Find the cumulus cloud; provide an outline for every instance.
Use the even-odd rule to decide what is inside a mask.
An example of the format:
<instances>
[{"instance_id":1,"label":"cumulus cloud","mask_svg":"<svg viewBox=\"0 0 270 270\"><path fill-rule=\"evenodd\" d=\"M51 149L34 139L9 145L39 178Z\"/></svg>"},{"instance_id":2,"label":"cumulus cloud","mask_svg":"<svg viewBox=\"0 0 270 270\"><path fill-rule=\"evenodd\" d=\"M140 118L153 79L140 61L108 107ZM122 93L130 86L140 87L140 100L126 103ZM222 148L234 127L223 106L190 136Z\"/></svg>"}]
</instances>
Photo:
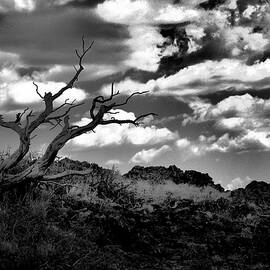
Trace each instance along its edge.
<instances>
[{"instance_id":1,"label":"cumulus cloud","mask_svg":"<svg viewBox=\"0 0 270 270\"><path fill-rule=\"evenodd\" d=\"M145 149L137 153L131 158L130 162L133 163L141 164L142 163L149 163L166 153L172 150L169 145L165 145L160 148L152 148L147 150Z\"/></svg>"},{"instance_id":2,"label":"cumulus cloud","mask_svg":"<svg viewBox=\"0 0 270 270\"><path fill-rule=\"evenodd\" d=\"M115 159L113 160L109 160L104 164L110 167L117 165L121 165L123 163L119 160Z\"/></svg>"},{"instance_id":3,"label":"cumulus cloud","mask_svg":"<svg viewBox=\"0 0 270 270\"><path fill-rule=\"evenodd\" d=\"M107 21L116 23L120 23L129 25L140 24L149 24L154 22L159 23L181 23L181 22L198 20L200 16L200 11L189 7L185 5L180 6L171 4L171 1L147 0L108 0L103 3L98 5L96 9L97 14Z\"/></svg>"},{"instance_id":4,"label":"cumulus cloud","mask_svg":"<svg viewBox=\"0 0 270 270\"><path fill-rule=\"evenodd\" d=\"M77 147L101 147L113 145L131 144L134 145L153 145L170 141L175 140L178 136L178 134L169 130L168 128L158 128L153 125L149 126L145 126L135 127L130 124L117 125L119 124L111 124L104 126L98 126L95 130L95 134L94 132L82 135L72 140L72 144ZM118 112L115 116L116 119L126 119L135 120L136 118L133 112L128 112L118 109L120 110L114 110L111 112ZM92 120L88 118L84 118L76 124L80 126L88 123ZM106 116L109 118L112 116Z\"/></svg>"},{"instance_id":5,"label":"cumulus cloud","mask_svg":"<svg viewBox=\"0 0 270 270\"><path fill-rule=\"evenodd\" d=\"M36 5L36 1L34 0L2 0L0 4L0 11L4 12L13 11L11 10L22 11L32 11L34 10Z\"/></svg>"},{"instance_id":6,"label":"cumulus cloud","mask_svg":"<svg viewBox=\"0 0 270 270\"><path fill-rule=\"evenodd\" d=\"M178 97L192 96L200 94L205 94L214 91L219 91L234 87L237 90L250 89L257 82L261 82L264 78L269 78L270 70L270 59L260 63L250 66L239 60L233 59L224 59L220 61L209 61L184 68L175 74L167 77L161 77L155 80L149 80L147 83L143 84L128 78L116 84L117 89L122 93L129 94L134 91L149 91L155 95L170 95ZM101 92L108 95L110 92L110 85L106 85L102 87ZM270 83L266 80L261 83L261 88L268 87Z\"/></svg>"},{"instance_id":7,"label":"cumulus cloud","mask_svg":"<svg viewBox=\"0 0 270 270\"><path fill-rule=\"evenodd\" d=\"M168 23L179 23L189 21L197 21L200 17L200 11L198 10L186 8L187 7L183 6L167 5L166 7L162 7L158 12L158 14L155 18L155 22L156 21L163 23L165 22Z\"/></svg>"},{"instance_id":8,"label":"cumulus cloud","mask_svg":"<svg viewBox=\"0 0 270 270\"><path fill-rule=\"evenodd\" d=\"M223 31L223 37L225 38L226 44L227 47L231 48L232 54L235 56L243 52L248 51L246 52L255 51L263 51L266 46L269 42L268 38L265 37L263 33L255 33L253 32L253 28L249 27L245 27L239 26L238 27L228 28Z\"/></svg>"},{"instance_id":9,"label":"cumulus cloud","mask_svg":"<svg viewBox=\"0 0 270 270\"><path fill-rule=\"evenodd\" d=\"M36 103L37 104L41 102L40 98L37 94L33 82L32 78L27 76L21 77L16 70L16 65L10 64L0 70L0 105L3 106L8 103L13 104L21 105L32 104ZM67 84L62 82L58 82L43 80L41 80L37 83L39 87L39 91L43 96L47 92L52 92L53 95L59 90ZM81 101L85 99L87 95L84 90L77 88L67 90L61 97L60 96L57 100L58 103L63 103L66 99L73 100Z\"/></svg>"},{"instance_id":10,"label":"cumulus cloud","mask_svg":"<svg viewBox=\"0 0 270 270\"><path fill-rule=\"evenodd\" d=\"M243 95L237 95L228 97L214 105L208 102L204 101L200 99L193 100L189 105L193 111L193 115L185 115L185 118L183 122L184 125L190 122L203 122L212 120L217 121L218 126L230 129L235 129L236 127L240 127L244 128L248 126L256 128L264 125L265 118L270 112L270 100L251 96L250 94L245 94ZM261 122L261 125L258 124Z\"/></svg>"},{"instance_id":11,"label":"cumulus cloud","mask_svg":"<svg viewBox=\"0 0 270 270\"><path fill-rule=\"evenodd\" d=\"M40 0L1 0L0 7L0 11L5 12L14 11L14 10L18 12L32 12L32 11L41 7L58 6L62 6L74 1L75 0L46 0L48 1Z\"/></svg>"},{"instance_id":12,"label":"cumulus cloud","mask_svg":"<svg viewBox=\"0 0 270 270\"><path fill-rule=\"evenodd\" d=\"M176 141L176 146L180 149L184 149L190 146L191 142L186 138L183 138Z\"/></svg>"},{"instance_id":13,"label":"cumulus cloud","mask_svg":"<svg viewBox=\"0 0 270 270\"><path fill-rule=\"evenodd\" d=\"M243 16L246 18L251 19L252 14L255 12L256 12L256 7L252 5L248 5L248 6L244 12L243 11Z\"/></svg>"},{"instance_id":14,"label":"cumulus cloud","mask_svg":"<svg viewBox=\"0 0 270 270\"><path fill-rule=\"evenodd\" d=\"M242 133L237 136L233 136L228 133L224 134L218 138L214 135L208 137L201 135L198 139L193 141L189 141L182 145L180 144L178 148L181 150L185 150L185 153L187 153L187 157L197 156L201 156L210 153L214 152L225 153L238 153L254 151L270 151L270 140L269 138L270 134L270 130L261 130L254 131L248 130L244 133Z\"/></svg>"},{"instance_id":15,"label":"cumulus cloud","mask_svg":"<svg viewBox=\"0 0 270 270\"><path fill-rule=\"evenodd\" d=\"M243 188L251 182L252 180L248 175L247 177L243 179L244 178L238 177L236 178L231 181L231 183L230 183L225 187L229 190L234 190L239 188Z\"/></svg>"},{"instance_id":16,"label":"cumulus cloud","mask_svg":"<svg viewBox=\"0 0 270 270\"><path fill-rule=\"evenodd\" d=\"M151 9L150 4L146 1L142 0L138 1L124 0L110 0L98 5L96 9L97 14L107 21L117 23L128 24L143 23L147 21L146 17L150 15Z\"/></svg>"},{"instance_id":17,"label":"cumulus cloud","mask_svg":"<svg viewBox=\"0 0 270 270\"><path fill-rule=\"evenodd\" d=\"M156 28L162 24L169 24L174 25L183 23L187 24L180 27L185 29L190 40L188 45L187 56L198 51L208 44L211 40L216 42L217 46L217 52L225 55L220 58L229 57L237 58L245 63L253 54L263 53L269 46L269 35L267 30L269 19L267 14L270 10L267 6L262 4L254 5L248 5L246 10L242 15L239 1L233 0L217 3L216 8L208 10L199 7L199 4L207 1L183 1L179 2L156 0L108 0L103 3L98 5L95 11L102 19L108 22L123 24L127 26L131 37L127 44L130 48L131 55L128 62L130 66L148 71L156 71L160 60L167 55L173 55L177 53L177 46L168 46L164 52L159 50L162 43L162 38ZM264 31L258 32L253 31L257 25L263 25ZM252 20L245 22L242 17L248 20L252 17ZM142 56L139 62L137 56ZM232 16L231 10L235 10ZM208 39L205 38L207 32ZM148 31L148 38L143 38L147 36ZM167 42L163 40L163 44ZM138 62L137 66L134 64Z\"/></svg>"},{"instance_id":18,"label":"cumulus cloud","mask_svg":"<svg viewBox=\"0 0 270 270\"><path fill-rule=\"evenodd\" d=\"M191 123L202 123L208 121L213 121L213 127L224 134L217 138L212 136L210 137L200 136L198 140L190 142L185 144L191 151L200 155L209 152L215 151L225 153L231 152L256 151L270 151L270 122L269 118L270 106L270 99L265 100L257 97L253 97L248 94L238 96L231 96L221 101L215 105L198 99L190 103L190 107L193 109L193 114L184 116L185 118L183 122L184 125Z\"/></svg>"},{"instance_id":19,"label":"cumulus cloud","mask_svg":"<svg viewBox=\"0 0 270 270\"><path fill-rule=\"evenodd\" d=\"M131 38L124 43L130 48L130 54L128 58L124 62L125 65L143 70L150 71L156 71L159 65L161 50L157 45L161 45L165 40L160 34L156 28L151 26L129 26L129 30Z\"/></svg>"},{"instance_id":20,"label":"cumulus cloud","mask_svg":"<svg viewBox=\"0 0 270 270\"><path fill-rule=\"evenodd\" d=\"M200 11L195 9L190 8L184 5L181 6L173 5L171 1L162 1L152 0L148 1L144 0L138 0L134 1L130 0L108 0L103 3L98 5L95 11L104 21L126 25L130 34L130 39L125 43L129 48L130 54L127 60L122 63L128 66L147 71L155 72L158 68L161 57L172 55L178 51L177 46L171 46L164 50L160 49L166 40L160 33L159 24L166 23L177 23L194 21L198 21L200 15ZM199 48L199 46L193 39L190 44L190 46L193 51Z\"/></svg>"}]
</instances>

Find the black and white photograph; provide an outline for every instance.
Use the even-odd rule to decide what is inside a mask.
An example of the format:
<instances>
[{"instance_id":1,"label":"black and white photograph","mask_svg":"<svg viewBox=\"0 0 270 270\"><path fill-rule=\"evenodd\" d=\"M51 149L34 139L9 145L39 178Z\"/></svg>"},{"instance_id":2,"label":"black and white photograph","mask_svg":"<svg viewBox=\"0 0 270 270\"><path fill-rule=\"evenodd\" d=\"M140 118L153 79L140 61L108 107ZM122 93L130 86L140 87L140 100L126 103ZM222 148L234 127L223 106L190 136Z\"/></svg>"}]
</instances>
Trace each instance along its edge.
<instances>
[{"instance_id":1,"label":"black and white photograph","mask_svg":"<svg viewBox=\"0 0 270 270\"><path fill-rule=\"evenodd\" d=\"M266 270L270 269L270 0L0 0L0 270Z\"/></svg>"}]
</instances>

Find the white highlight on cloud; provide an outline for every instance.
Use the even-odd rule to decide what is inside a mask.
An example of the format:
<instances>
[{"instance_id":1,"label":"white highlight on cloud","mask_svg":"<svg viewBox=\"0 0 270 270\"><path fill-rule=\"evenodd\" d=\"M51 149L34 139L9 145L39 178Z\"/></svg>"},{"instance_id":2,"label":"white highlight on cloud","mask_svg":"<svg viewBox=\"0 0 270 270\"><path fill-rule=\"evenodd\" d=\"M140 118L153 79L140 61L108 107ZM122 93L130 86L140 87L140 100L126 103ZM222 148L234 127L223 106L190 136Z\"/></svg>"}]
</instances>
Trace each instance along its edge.
<instances>
[{"instance_id":1,"label":"white highlight on cloud","mask_svg":"<svg viewBox=\"0 0 270 270\"><path fill-rule=\"evenodd\" d=\"M130 162L133 163L139 164L144 163L149 163L156 159L157 158L170 151L172 151L171 147L167 145L165 145L160 148L152 148L147 150L143 149L143 150L137 153L131 158Z\"/></svg>"},{"instance_id":2,"label":"white highlight on cloud","mask_svg":"<svg viewBox=\"0 0 270 270\"><path fill-rule=\"evenodd\" d=\"M9 102L17 104L31 104L35 103L37 104L41 102L41 98L37 95L35 85L34 87L32 78L26 76L22 78L16 71L14 65L0 69L0 105L3 105ZM82 89L74 88L68 90L60 97L55 101L59 103L63 103L67 98L71 101L75 100L79 102L85 99L87 95ZM37 82L39 87L39 91L43 96L47 92L51 92L54 94L67 84L61 82L45 81Z\"/></svg>"},{"instance_id":3,"label":"white highlight on cloud","mask_svg":"<svg viewBox=\"0 0 270 270\"><path fill-rule=\"evenodd\" d=\"M185 29L188 36L192 37L197 40L200 40L206 35L203 27L198 26L200 25L191 24L189 25L185 28Z\"/></svg>"},{"instance_id":4,"label":"white highlight on cloud","mask_svg":"<svg viewBox=\"0 0 270 270\"><path fill-rule=\"evenodd\" d=\"M264 125L265 120L265 115L269 114L270 110L270 99L266 100L256 97L254 97L249 94L242 95L237 95L226 98L215 105L212 104L199 99L192 101L189 105L193 112L192 116L185 115L185 118L183 122L184 125L190 122L195 122L199 123L211 120L216 120L219 127L229 128L233 129L237 127L242 127L242 129L248 127L253 128L259 127ZM258 124L261 122L261 125Z\"/></svg>"},{"instance_id":5,"label":"white highlight on cloud","mask_svg":"<svg viewBox=\"0 0 270 270\"><path fill-rule=\"evenodd\" d=\"M125 65L139 69L147 71L156 71L159 65L160 58L161 54L161 49L156 46L161 45L165 40L160 34L156 28L151 26L129 26L129 30L131 38L124 43L130 48L130 54L128 58L124 62Z\"/></svg>"},{"instance_id":6,"label":"white highlight on cloud","mask_svg":"<svg viewBox=\"0 0 270 270\"><path fill-rule=\"evenodd\" d=\"M135 127L131 124L125 124L121 125L115 124L108 125L102 126L97 126L94 133L84 134L72 140L72 145L79 147L101 147L113 145L131 144L134 145L153 145L170 141L174 140L178 138L178 133L173 132L166 128L158 128L154 125L150 126L143 126ZM136 120L134 113L119 109L117 110L112 110L112 112L118 112L115 116L116 119L124 120L125 119ZM87 124L92 120L88 118L82 118L76 125L82 126ZM110 119L111 117L109 114L106 118Z\"/></svg>"},{"instance_id":7,"label":"white highlight on cloud","mask_svg":"<svg viewBox=\"0 0 270 270\"><path fill-rule=\"evenodd\" d=\"M14 0L15 2L15 9L19 11L31 11L35 9L35 1L33 0Z\"/></svg>"},{"instance_id":8,"label":"white highlight on cloud","mask_svg":"<svg viewBox=\"0 0 270 270\"><path fill-rule=\"evenodd\" d=\"M160 9L157 16L154 20L160 22L166 22L177 23L189 21L195 21L199 19L201 14L200 14L199 10L193 9L189 9L183 6L177 6L169 4L169 5Z\"/></svg>"},{"instance_id":9,"label":"white highlight on cloud","mask_svg":"<svg viewBox=\"0 0 270 270\"><path fill-rule=\"evenodd\" d=\"M141 24L160 23L181 23L181 22L198 20L202 11L184 6L174 5L168 1L146 0L108 0L103 3L98 5L96 9L96 13L102 18L107 21L115 23L119 23L129 25Z\"/></svg>"},{"instance_id":10,"label":"white highlight on cloud","mask_svg":"<svg viewBox=\"0 0 270 270\"><path fill-rule=\"evenodd\" d=\"M119 160L115 159L116 160L108 160L105 164L106 166L110 166L111 167L116 165L120 165L123 163Z\"/></svg>"},{"instance_id":11,"label":"white highlight on cloud","mask_svg":"<svg viewBox=\"0 0 270 270\"><path fill-rule=\"evenodd\" d=\"M183 138L181 139L180 139L176 141L176 145L179 149L183 149L188 147L188 145L189 147L191 143L187 138Z\"/></svg>"},{"instance_id":12,"label":"white highlight on cloud","mask_svg":"<svg viewBox=\"0 0 270 270\"><path fill-rule=\"evenodd\" d=\"M270 151L270 140L269 138L270 134L270 130L266 131L257 131L247 130L246 133L241 134L235 137L232 136L227 133L218 138L214 137L216 136L206 137L204 136L205 140L203 141L198 140L189 142L191 143L184 148L191 156L201 156L211 152L215 152L226 153L235 152L237 153L255 151Z\"/></svg>"},{"instance_id":13,"label":"white highlight on cloud","mask_svg":"<svg viewBox=\"0 0 270 270\"><path fill-rule=\"evenodd\" d=\"M243 179L243 178L238 177L232 180L231 183L230 183L225 187L229 190L234 190L239 188L243 188L251 182L252 180L248 175L247 177Z\"/></svg>"},{"instance_id":14,"label":"white highlight on cloud","mask_svg":"<svg viewBox=\"0 0 270 270\"><path fill-rule=\"evenodd\" d=\"M236 49L238 49L239 53L249 50L254 51L263 51L263 50L269 42L269 40L261 33L255 33L253 32L253 28L249 27L245 27L239 26L238 27L228 28L225 29L222 34L225 39L226 43L226 46L229 47L236 52ZM237 53L233 53L236 54L237 56Z\"/></svg>"},{"instance_id":15,"label":"white highlight on cloud","mask_svg":"<svg viewBox=\"0 0 270 270\"><path fill-rule=\"evenodd\" d=\"M8 99L13 101L18 104L24 104L39 103L41 100L37 94L35 90L35 86L33 85L32 81L24 80L18 81L20 82L10 83L3 91L7 92ZM69 89L55 101L59 103L64 103L67 98L71 101L75 100L75 98L78 103L86 98L86 94L83 90L76 88ZM39 87L40 91L39 91L42 96L44 96L45 92L50 92L53 94L57 93L60 89L66 85L65 83L55 82L46 82L44 83L37 83Z\"/></svg>"},{"instance_id":16,"label":"white highlight on cloud","mask_svg":"<svg viewBox=\"0 0 270 270\"><path fill-rule=\"evenodd\" d=\"M149 91L154 95L170 95L180 97L206 93L214 91L221 91L233 87L237 90L249 89L253 87L253 83L270 77L270 59L250 66L239 60L233 59L224 59L220 61L208 61L185 68L173 75L166 77L161 77L155 80L150 80L144 84L127 78L114 86L122 93L129 94L135 91ZM109 95L110 91L110 85L106 85L101 88L101 93ZM270 85L266 80L262 87L262 88Z\"/></svg>"},{"instance_id":17,"label":"white highlight on cloud","mask_svg":"<svg viewBox=\"0 0 270 270\"><path fill-rule=\"evenodd\" d=\"M239 0L230 0L226 2L228 2L227 6L228 4L228 8L233 10L237 8L237 1Z\"/></svg>"},{"instance_id":18,"label":"white highlight on cloud","mask_svg":"<svg viewBox=\"0 0 270 270\"><path fill-rule=\"evenodd\" d=\"M270 108L270 99L265 100L257 97L253 97L248 94L238 96L231 96L221 101L215 105L209 103L198 99L192 102L188 105L193 109L193 114L184 116L183 126L189 123L200 123L208 121L213 121L213 127L225 133L217 139L215 136L210 137L200 136L198 140L185 144L188 149L195 154L202 155L208 152L216 151L225 153L230 152L257 151L270 151L270 122L269 118Z\"/></svg>"},{"instance_id":19,"label":"white highlight on cloud","mask_svg":"<svg viewBox=\"0 0 270 270\"><path fill-rule=\"evenodd\" d=\"M75 71L73 66L61 65L55 65L53 66L47 70L42 72L34 72L32 75L35 80L40 81L66 81L74 76ZM102 78L103 77L109 76L117 72L123 71L123 67L118 67L111 65L88 64L84 64L84 68L88 71L80 74L80 82L86 81L90 81Z\"/></svg>"},{"instance_id":20,"label":"white highlight on cloud","mask_svg":"<svg viewBox=\"0 0 270 270\"><path fill-rule=\"evenodd\" d=\"M243 12L243 16L249 19L251 19L252 14L257 10L255 6L251 5L248 5L247 9Z\"/></svg>"},{"instance_id":21,"label":"white highlight on cloud","mask_svg":"<svg viewBox=\"0 0 270 270\"><path fill-rule=\"evenodd\" d=\"M96 12L99 16L107 21L117 23L128 24L145 23L150 15L151 8L148 2L144 0L135 1L127 0L108 0L103 3L98 5L96 9Z\"/></svg>"}]
</instances>

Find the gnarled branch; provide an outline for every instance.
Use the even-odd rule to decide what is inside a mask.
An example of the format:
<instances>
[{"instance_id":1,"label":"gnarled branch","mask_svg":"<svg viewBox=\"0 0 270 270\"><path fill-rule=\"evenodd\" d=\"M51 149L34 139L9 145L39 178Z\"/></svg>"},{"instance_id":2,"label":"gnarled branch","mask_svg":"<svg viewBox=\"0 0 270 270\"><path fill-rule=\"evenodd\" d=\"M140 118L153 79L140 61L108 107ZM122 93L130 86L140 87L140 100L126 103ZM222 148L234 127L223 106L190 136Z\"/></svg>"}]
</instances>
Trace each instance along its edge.
<instances>
[{"instance_id":1,"label":"gnarled branch","mask_svg":"<svg viewBox=\"0 0 270 270\"><path fill-rule=\"evenodd\" d=\"M58 174L52 175L47 175L43 177L42 181L53 181L57 180L62 179L65 177L72 176L83 176L88 175L92 173L92 170L79 171L75 170L69 170Z\"/></svg>"},{"instance_id":2,"label":"gnarled branch","mask_svg":"<svg viewBox=\"0 0 270 270\"><path fill-rule=\"evenodd\" d=\"M40 93L38 85L33 83L36 88L36 92L45 104L43 112L35 113L27 108L21 113L16 115L15 121L11 122L4 121L3 116L0 114L0 126L12 129L18 133L20 137L20 147L10 158L0 165L0 189L7 189L21 182L42 181L51 181L74 175L81 176L90 174L93 170L83 171L76 171L72 170L54 175L46 175L48 168L54 161L60 149L70 140L88 132L94 132L95 128L100 125L117 124L132 124L136 126L140 125L140 120L148 116L156 116L155 112L139 115L135 120L125 119L122 120L112 117L106 121L108 115L115 115L119 112L113 110L125 105L135 96L146 94L148 92L136 92L130 95L122 102L117 103L114 98L120 94L119 91L114 91L114 84L112 83L110 96L106 97L101 95L94 98L90 107L89 112L91 119L89 123L82 126L70 125L70 111L75 108L85 103L76 104L75 100L71 102L67 99L59 107L54 107L55 100L63 94L67 90L73 88L74 83L78 80L79 76L84 69L82 62L85 56L92 46L93 42L87 47L85 43L84 37L82 37L82 48L81 52L75 51L78 60L79 68L75 67L76 73L69 82L54 95L50 92L46 92L43 97ZM31 135L40 125L46 123L52 124L53 129L59 126L62 127L60 131L48 146L44 154L29 168L16 175L12 176L8 175L8 170L18 163L27 153L30 147ZM25 114L25 125L21 128L21 120Z\"/></svg>"},{"instance_id":3,"label":"gnarled branch","mask_svg":"<svg viewBox=\"0 0 270 270\"><path fill-rule=\"evenodd\" d=\"M53 100L57 99L59 97L67 90L73 88L74 83L78 80L79 76L84 69L82 63L84 59L84 58L88 52L92 47L94 43L94 40L87 48L85 45L85 40L83 35L82 38L82 50L81 54L78 50L75 50L75 52L78 58L79 62L79 69L75 68L76 72L72 79L67 83L65 87L61 88L54 96L53 94Z\"/></svg>"}]
</instances>

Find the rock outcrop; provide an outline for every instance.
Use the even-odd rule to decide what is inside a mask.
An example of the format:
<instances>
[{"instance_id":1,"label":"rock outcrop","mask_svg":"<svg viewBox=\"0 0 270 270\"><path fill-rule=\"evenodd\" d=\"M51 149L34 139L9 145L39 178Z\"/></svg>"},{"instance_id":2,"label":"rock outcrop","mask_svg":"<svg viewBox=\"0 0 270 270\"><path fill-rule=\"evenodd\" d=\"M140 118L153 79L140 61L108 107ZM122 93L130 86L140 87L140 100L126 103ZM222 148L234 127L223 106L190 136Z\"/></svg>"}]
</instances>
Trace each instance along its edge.
<instances>
[{"instance_id":1,"label":"rock outcrop","mask_svg":"<svg viewBox=\"0 0 270 270\"><path fill-rule=\"evenodd\" d=\"M267 183L262 181L252 181L252 182L248 184L245 188L241 188L231 191L231 195L234 200L245 200L252 201L258 203L264 203L269 204L270 202L270 184Z\"/></svg>"},{"instance_id":2,"label":"rock outcrop","mask_svg":"<svg viewBox=\"0 0 270 270\"><path fill-rule=\"evenodd\" d=\"M86 161L82 161L74 160L68 158L64 158L62 159L54 162L52 166L48 169L48 174L52 173L53 174L60 172L62 172L68 170L76 170L81 171L85 170L89 170L93 171L89 175L93 177L101 177L110 171L109 169L105 169L98 165L94 163L90 163Z\"/></svg>"},{"instance_id":3,"label":"rock outcrop","mask_svg":"<svg viewBox=\"0 0 270 270\"><path fill-rule=\"evenodd\" d=\"M196 172L198 171L190 170L184 171L174 165L172 165L167 168L162 166L152 166L148 167L138 166L133 167L128 173L123 175L125 178L133 180L142 180L149 181L153 183L163 183L169 180L177 184L185 183L202 187L205 186L210 186L222 192L225 190L221 186L214 183L212 178L206 173Z\"/></svg>"}]
</instances>

